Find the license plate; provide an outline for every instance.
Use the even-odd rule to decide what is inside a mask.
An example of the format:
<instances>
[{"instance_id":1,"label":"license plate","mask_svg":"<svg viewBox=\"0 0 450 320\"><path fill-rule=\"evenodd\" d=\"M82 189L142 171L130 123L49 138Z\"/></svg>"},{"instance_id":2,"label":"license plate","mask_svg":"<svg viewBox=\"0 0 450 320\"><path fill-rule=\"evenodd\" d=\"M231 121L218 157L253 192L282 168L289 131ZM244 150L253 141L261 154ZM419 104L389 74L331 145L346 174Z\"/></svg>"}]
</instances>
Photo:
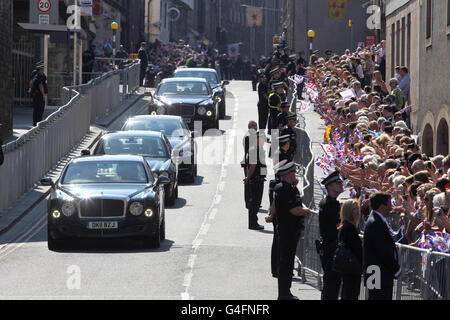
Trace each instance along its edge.
<instances>
[{"instance_id":1,"label":"license plate","mask_svg":"<svg viewBox=\"0 0 450 320\"><path fill-rule=\"evenodd\" d=\"M118 229L118 222L116 221L105 221L101 222L88 222L87 224L87 228L93 230L103 230L108 229L106 230L114 229Z\"/></svg>"}]
</instances>

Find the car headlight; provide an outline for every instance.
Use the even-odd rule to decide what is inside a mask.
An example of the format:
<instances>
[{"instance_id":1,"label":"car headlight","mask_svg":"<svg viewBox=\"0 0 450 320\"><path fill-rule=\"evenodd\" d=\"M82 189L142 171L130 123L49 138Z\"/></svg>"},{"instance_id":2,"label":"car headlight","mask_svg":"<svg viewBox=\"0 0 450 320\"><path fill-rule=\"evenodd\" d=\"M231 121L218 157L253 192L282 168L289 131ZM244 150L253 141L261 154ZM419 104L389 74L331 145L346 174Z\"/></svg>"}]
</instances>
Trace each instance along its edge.
<instances>
[{"instance_id":1,"label":"car headlight","mask_svg":"<svg viewBox=\"0 0 450 320\"><path fill-rule=\"evenodd\" d=\"M61 215L60 211L56 210L55 209L52 213L52 217L55 219L57 219L61 217Z\"/></svg>"},{"instance_id":2,"label":"car headlight","mask_svg":"<svg viewBox=\"0 0 450 320\"><path fill-rule=\"evenodd\" d=\"M201 116L205 115L207 111L205 107L199 107L197 111L200 116Z\"/></svg>"},{"instance_id":3,"label":"car headlight","mask_svg":"<svg viewBox=\"0 0 450 320\"><path fill-rule=\"evenodd\" d=\"M163 176L169 178L169 173L166 171L162 171L160 174L160 176Z\"/></svg>"},{"instance_id":4,"label":"car headlight","mask_svg":"<svg viewBox=\"0 0 450 320\"><path fill-rule=\"evenodd\" d=\"M211 111L209 111L205 114L209 117L211 117L213 114L213 112Z\"/></svg>"},{"instance_id":5,"label":"car headlight","mask_svg":"<svg viewBox=\"0 0 450 320\"><path fill-rule=\"evenodd\" d=\"M133 202L132 204L131 202L130 208L129 210L132 215L137 216L141 215L143 213L144 209L143 204L139 202Z\"/></svg>"},{"instance_id":6,"label":"car headlight","mask_svg":"<svg viewBox=\"0 0 450 320\"><path fill-rule=\"evenodd\" d=\"M158 114L157 111L153 111L149 114L152 115L157 115Z\"/></svg>"},{"instance_id":7,"label":"car headlight","mask_svg":"<svg viewBox=\"0 0 450 320\"><path fill-rule=\"evenodd\" d=\"M68 201L64 202L61 208L62 214L67 217L69 217L76 213L76 209L75 204L71 201Z\"/></svg>"}]
</instances>

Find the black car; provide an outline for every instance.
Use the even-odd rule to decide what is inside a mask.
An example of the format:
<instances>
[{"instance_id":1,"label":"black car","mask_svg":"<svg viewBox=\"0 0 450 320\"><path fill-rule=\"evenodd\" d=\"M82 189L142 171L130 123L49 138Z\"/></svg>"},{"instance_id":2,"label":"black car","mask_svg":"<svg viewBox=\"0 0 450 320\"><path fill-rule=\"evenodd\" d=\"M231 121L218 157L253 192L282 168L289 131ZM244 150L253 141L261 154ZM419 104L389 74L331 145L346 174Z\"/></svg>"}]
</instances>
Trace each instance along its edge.
<instances>
[{"instance_id":1,"label":"black car","mask_svg":"<svg viewBox=\"0 0 450 320\"><path fill-rule=\"evenodd\" d=\"M213 91L215 96L216 96L220 99L219 108L219 118L224 120L226 113L226 90L225 86L229 84L229 81L224 81L220 82L218 74L215 69L207 68L178 68L174 73L173 77L178 78L182 77L184 78L188 77L193 78L203 78L207 80Z\"/></svg>"},{"instance_id":2,"label":"black car","mask_svg":"<svg viewBox=\"0 0 450 320\"><path fill-rule=\"evenodd\" d=\"M169 179L163 176L156 179L144 157L132 156L77 157L67 164L56 184L49 178L41 179L41 185L52 186L52 191L48 201L48 249L57 250L79 239L118 238L138 238L143 240L146 247L160 247L160 241L165 239L165 226L164 185L170 183Z\"/></svg>"},{"instance_id":3,"label":"black car","mask_svg":"<svg viewBox=\"0 0 450 320\"><path fill-rule=\"evenodd\" d=\"M165 203L171 206L174 205L178 195L178 164L172 157L172 148L170 142L162 132L142 131L135 132L129 131L127 132L117 132L104 135L98 143L93 153L98 156L105 155L132 155L143 156L151 168L153 173L157 174L157 176L164 176L170 179L171 183L165 186Z\"/></svg>"},{"instance_id":4,"label":"black car","mask_svg":"<svg viewBox=\"0 0 450 320\"><path fill-rule=\"evenodd\" d=\"M211 128L219 129L219 98L214 96L214 93L206 80L201 78L172 78L163 80L161 84L157 87L153 100L149 108L149 115L173 115L182 117L186 124L192 129L195 121L201 121L203 130Z\"/></svg>"},{"instance_id":5,"label":"black car","mask_svg":"<svg viewBox=\"0 0 450 320\"><path fill-rule=\"evenodd\" d=\"M191 132L181 117L177 116L142 115L129 118L121 130L126 131L140 130L162 132L166 136L170 143L173 150L172 153L174 160L178 165L178 177L186 177L189 182L194 182L197 175L197 147L194 139L194 132Z\"/></svg>"}]
</instances>

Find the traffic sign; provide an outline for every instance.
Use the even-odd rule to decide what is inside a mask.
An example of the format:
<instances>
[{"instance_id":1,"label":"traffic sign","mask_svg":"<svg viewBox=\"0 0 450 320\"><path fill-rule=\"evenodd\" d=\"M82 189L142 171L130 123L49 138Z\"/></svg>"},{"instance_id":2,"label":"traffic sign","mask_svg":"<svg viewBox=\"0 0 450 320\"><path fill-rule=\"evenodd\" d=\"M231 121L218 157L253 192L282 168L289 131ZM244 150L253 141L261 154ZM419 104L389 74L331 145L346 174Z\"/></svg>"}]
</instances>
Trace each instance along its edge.
<instances>
[{"instance_id":1,"label":"traffic sign","mask_svg":"<svg viewBox=\"0 0 450 320\"><path fill-rule=\"evenodd\" d=\"M51 1L52 0L39 0L37 3L38 9L40 12L45 13L49 12L50 11L52 6Z\"/></svg>"}]
</instances>

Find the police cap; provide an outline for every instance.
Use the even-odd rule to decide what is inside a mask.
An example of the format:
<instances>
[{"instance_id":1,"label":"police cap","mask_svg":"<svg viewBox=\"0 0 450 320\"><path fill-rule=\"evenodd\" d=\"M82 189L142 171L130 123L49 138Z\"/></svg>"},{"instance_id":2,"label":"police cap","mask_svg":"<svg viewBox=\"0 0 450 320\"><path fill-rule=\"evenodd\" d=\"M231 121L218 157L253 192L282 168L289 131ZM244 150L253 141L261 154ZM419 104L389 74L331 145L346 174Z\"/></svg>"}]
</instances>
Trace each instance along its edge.
<instances>
[{"instance_id":1,"label":"police cap","mask_svg":"<svg viewBox=\"0 0 450 320\"><path fill-rule=\"evenodd\" d=\"M278 68L276 68L270 71L270 75L273 75L279 72L280 72L282 71Z\"/></svg>"},{"instance_id":2,"label":"police cap","mask_svg":"<svg viewBox=\"0 0 450 320\"><path fill-rule=\"evenodd\" d=\"M331 183L338 182L343 182L343 181L340 176L340 173L337 171L335 171L325 178L322 182L323 185L326 186L330 185Z\"/></svg>"},{"instance_id":3,"label":"police cap","mask_svg":"<svg viewBox=\"0 0 450 320\"><path fill-rule=\"evenodd\" d=\"M272 86L273 89L275 90L279 88L281 88L285 85L284 84L283 82L276 82L278 83L273 83Z\"/></svg>"},{"instance_id":4,"label":"police cap","mask_svg":"<svg viewBox=\"0 0 450 320\"><path fill-rule=\"evenodd\" d=\"M279 144L283 144L289 142L290 140L290 135L285 135L281 136L278 138Z\"/></svg>"},{"instance_id":5,"label":"police cap","mask_svg":"<svg viewBox=\"0 0 450 320\"><path fill-rule=\"evenodd\" d=\"M278 170L276 171L276 175L277 174L282 177L292 172L294 172L296 171L296 167L294 162L289 162L283 166L279 166Z\"/></svg>"},{"instance_id":6,"label":"police cap","mask_svg":"<svg viewBox=\"0 0 450 320\"><path fill-rule=\"evenodd\" d=\"M286 120L289 120L287 121L291 120L295 120L296 122L297 118L297 115L295 114L290 114L292 115L288 115L286 118Z\"/></svg>"}]
</instances>

